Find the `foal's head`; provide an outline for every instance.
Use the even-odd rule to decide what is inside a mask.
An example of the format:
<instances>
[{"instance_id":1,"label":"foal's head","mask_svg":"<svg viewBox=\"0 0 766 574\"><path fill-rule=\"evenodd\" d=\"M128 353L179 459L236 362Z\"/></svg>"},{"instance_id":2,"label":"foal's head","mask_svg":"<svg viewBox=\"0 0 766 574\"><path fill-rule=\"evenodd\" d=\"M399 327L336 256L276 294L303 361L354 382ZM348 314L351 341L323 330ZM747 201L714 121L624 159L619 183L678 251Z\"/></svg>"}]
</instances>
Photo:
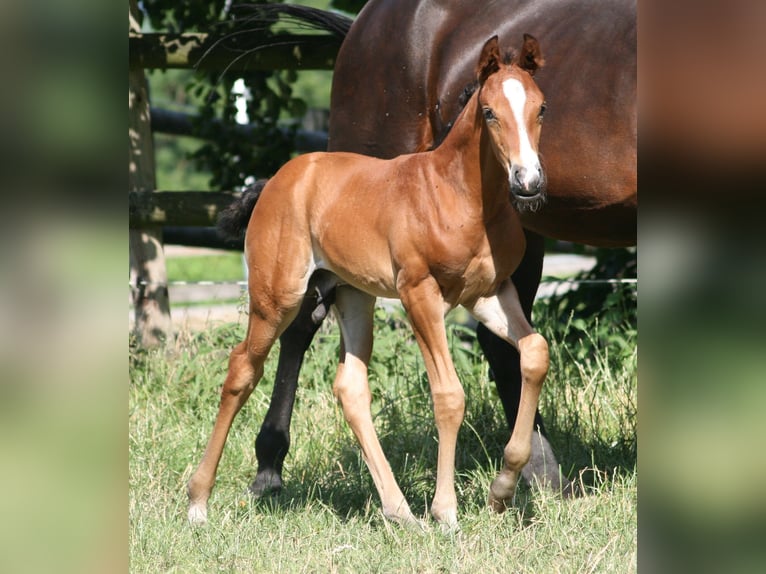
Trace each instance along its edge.
<instances>
[{"instance_id":1,"label":"foal's head","mask_svg":"<svg viewBox=\"0 0 766 574\"><path fill-rule=\"evenodd\" d=\"M477 67L477 77L479 85L478 102L496 158L505 169L510 186L512 201L519 210L535 210L544 202L546 178L538 155L538 146L545 107L543 95L532 77L537 68L542 66L543 60L537 39L525 33L522 49L516 57L503 59L499 51L497 35L487 41L483 48Z\"/></svg>"}]
</instances>

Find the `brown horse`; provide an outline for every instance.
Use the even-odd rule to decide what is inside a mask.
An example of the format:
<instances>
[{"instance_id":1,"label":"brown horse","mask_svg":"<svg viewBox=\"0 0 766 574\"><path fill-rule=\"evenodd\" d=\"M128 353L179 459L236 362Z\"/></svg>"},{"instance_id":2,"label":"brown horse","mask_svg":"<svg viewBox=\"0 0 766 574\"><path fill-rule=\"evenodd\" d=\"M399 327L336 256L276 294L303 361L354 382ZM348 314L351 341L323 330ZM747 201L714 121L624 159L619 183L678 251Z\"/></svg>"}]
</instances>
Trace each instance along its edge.
<instances>
[{"instance_id":1,"label":"brown horse","mask_svg":"<svg viewBox=\"0 0 766 574\"><path fill-rule=\"evenodd\" d=\"M535 38L525 34L522 49L514 60L500 57L497 35L485 43L476 66L477 87L443 144L434 150L383 160L344 152L307 154L289 162L266 184L248 225L245 246L249 275L250 312L246 339L232 351L214 429L201 462L188 484L190 521L204 523L217 468L232 421L260 379L269 349L297 314L314 271L322 271L337 287L335 302L342 335L341 358L333 388L349 424L357 438L379 494L385 516L395 521L416 522L383 454L372 422L367 367L372 350L373 309L376 296L401 298L426 364L439 438L436 490L430 512L440 524L457 525L457 501L454 485L454 461L458 430L463 420L464 394L450 357L444 323L444 313L460 304L500 337L516 347L521 355L522 395L517 421L504 452L504 467L489 489L490 507L501 512L513 494L520 471L529 458L536 405L549 364L547 343L527 322L510 276L524 255L525 241L518 213L511 206L511 196L532 201L544 192L545 179L537 151L544 108L543 96L532 77L542 58Z\"/></svg>"},{"instance_id":2,"label":"brown horse","mask_svg":"<svg viewBox=\"0 0 766 574\"><path fill-rule=\"evenodd\" d=\"M333 79L329 150L356 152L385 159L429 148L444 140L462 107L464 89L473 79L473 68L480 43L495 32L507 43L529 29L546 42L546 68L536 78L552 109L546 120L546 132L540 144L547 175L547 204L536 211L524 210L521 216L526 232L527 249L513 277L527 319L531 321L531 310L542 272L543 236L600 246L624 246L636 243L636 0L583 1L577 0L506 0L478 5L471 0L449 0L437 3L424 0L370 0L351 27L338 54ZM259 468L250 490L256 495L281 488L282 463L289 447L289 426L302 358L333 299L333 291L320 280L312 287L297 318L281 339L282 349L271 403L255 444ZM489 362L510 429L514 428L521 390L519 357L514 348L479 324L478 339ZM545 435L542 418L536 413L532 457L522 473L531 483L551 484L569 494L571 485L563 475Z\"/></svg>"}]
</instances>

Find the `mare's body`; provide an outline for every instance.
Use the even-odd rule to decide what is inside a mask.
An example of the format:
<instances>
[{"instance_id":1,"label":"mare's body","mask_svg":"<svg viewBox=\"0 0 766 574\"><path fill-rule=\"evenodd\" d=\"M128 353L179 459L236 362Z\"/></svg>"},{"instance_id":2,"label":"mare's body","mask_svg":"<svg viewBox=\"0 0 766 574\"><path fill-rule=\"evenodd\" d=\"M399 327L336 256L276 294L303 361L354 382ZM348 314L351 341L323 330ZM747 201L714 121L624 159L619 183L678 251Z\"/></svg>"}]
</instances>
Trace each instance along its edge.
<instances>
[{"instance_id":1,"label":"mare's body","mask_svg":"<svg viewBox=\"0 0 766 574\"><path fill-rule=\"evenodd\" d=\"M528 320L542 271L543 236L600 246L624 246L636 243L636 5L634 0L585 1L577 0L508 0L478 4L471 0L428 1L420 0L370 0L351 27L339 53L333 77L329 150L349 151L384 158L431 148L444 139L463 105L461 94L473 77L473 66L482 40L495 32L505 44L528 30L545 43L545 66L536 78L548 102L545 134L539 143L548 179L546 205L521 215L526 232L527 250L512 277ZM305 302L297 319L282 338L282 352L271 406L255 444L260 469L250 489L257 494L281 487L281 469L289 444L289 424L302 357L333 299L333 291L319 282ZM520 394L519 356L514 349L480 325L477 336L491 367L510 428L514 425ZM544 435L543 421L537 413L534 424L543 432L534 438L532 458L523 473L528 480L549 483L569 494L569 482L559 475L558 464Z\"/></svg>"}]
</instances>

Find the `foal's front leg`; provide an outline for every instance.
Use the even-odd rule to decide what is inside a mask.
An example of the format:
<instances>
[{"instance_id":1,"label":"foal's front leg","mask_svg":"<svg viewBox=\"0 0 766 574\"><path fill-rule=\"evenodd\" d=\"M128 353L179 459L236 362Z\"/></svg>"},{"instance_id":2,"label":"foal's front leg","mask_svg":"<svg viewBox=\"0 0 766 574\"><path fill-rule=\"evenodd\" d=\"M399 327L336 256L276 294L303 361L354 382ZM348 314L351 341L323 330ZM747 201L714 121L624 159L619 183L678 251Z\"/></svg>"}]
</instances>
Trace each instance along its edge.
<instances>
[{"instance_id":1,"label":"foal's front leg","mask_svg":"<svg viewBox=\"0 0 766 574\"><path fill-rule=\"evenodd\" d=\"M512 499L521 470L530 458L535 414L543 382L549 367L548 345L544 338L533 330L526 318L521 307L516 289L512 281L508 280L501 284L500 288L495 296L480 299L468 310L490 330L510 343L519 350L522 386L518 412L510 440L504 450L504 466L490 487L489 504L492 509L498 512L504 511L508 502Z\"/></svg>"},{"instance_id":2,"label":"foal's front leg","mask_svg":"<svg viewBox=\"0 0 766 574\"><path fill-rule=\"evenodd\" d=\"M463 421L465 401L464 393L450 356L444 321L446 307L438 284L431 276L413 285L406 284L400 276L399 294L410 320L417 340L423 355L433 399L435 419L439 438L436 489L430 512L436 521L450 527L457 527L457 501L454 483L456 442L459 428Z\"/></svg>"},{"instance_id":3,"label":"foal's front leg","mask_svg":"<svg viewBox=\"0 0 766 574\"><path fill-rule=\"evenodd\" d=\"M518 351L504 339L496 336L481 323L476 327L477 339L489 364L505 414L509 430L513 430L516 420L521 393L521 374ZM547 435L542 418L538 410L535 415L534 429L532 439L532 451L529 462L522 468L522 475L532 487L550 488L568 498L575 494L575 483L571 483L560 470L560 466ZM521 262L510 278L517 289L519 300L525 316L530 323L533 306L541 279L545 244L543 237L525 229L526 247Z\"/></svg>"}]
</instances>

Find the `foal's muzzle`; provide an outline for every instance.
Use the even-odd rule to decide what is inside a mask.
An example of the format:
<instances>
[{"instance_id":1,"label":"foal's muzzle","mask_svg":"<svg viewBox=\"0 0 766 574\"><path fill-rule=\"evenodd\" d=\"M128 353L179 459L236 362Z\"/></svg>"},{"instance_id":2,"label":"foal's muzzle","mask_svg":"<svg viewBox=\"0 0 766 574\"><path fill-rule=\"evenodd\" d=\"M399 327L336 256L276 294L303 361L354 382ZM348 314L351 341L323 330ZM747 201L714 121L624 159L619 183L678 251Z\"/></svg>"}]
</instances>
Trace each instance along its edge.
<instances>
[{"instance_id":1,"label":"foal's muzzle","mask_svg":"<svg viewBox=\"0 0 766 574\"><path fill-rule=\"evenodd\" d=\"M533 211L539 208L545 201L546 181L545 172L541 166L529 169L521 166L511 166L509 179L512 199L513 203L518 210L523 211Z\"/></svg>"}]
</instances>

